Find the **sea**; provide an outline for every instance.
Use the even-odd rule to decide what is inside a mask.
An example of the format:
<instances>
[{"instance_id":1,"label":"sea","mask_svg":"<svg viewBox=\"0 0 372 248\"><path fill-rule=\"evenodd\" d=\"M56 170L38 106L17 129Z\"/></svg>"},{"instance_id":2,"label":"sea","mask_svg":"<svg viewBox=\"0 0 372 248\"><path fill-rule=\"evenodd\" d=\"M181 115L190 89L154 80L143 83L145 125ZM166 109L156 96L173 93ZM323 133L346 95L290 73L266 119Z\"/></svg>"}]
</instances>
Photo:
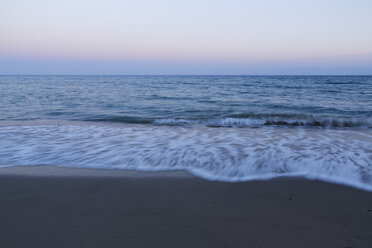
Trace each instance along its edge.
<instances>
[{"instance_id":1,"label":"sea","mask_svg":"<svg viewBox=\"0 0 372 248\"><path fill-rule=\"evenodd\" d=\"M184 170L205 179L227 182L237 182L253 180L265 180L278 177L302 177L347 185L372 192L372 76L6 76L0 77L0 166L29 166L44 165L87 168L115 169L149 171Z\"/></svg>"}]
</instances>

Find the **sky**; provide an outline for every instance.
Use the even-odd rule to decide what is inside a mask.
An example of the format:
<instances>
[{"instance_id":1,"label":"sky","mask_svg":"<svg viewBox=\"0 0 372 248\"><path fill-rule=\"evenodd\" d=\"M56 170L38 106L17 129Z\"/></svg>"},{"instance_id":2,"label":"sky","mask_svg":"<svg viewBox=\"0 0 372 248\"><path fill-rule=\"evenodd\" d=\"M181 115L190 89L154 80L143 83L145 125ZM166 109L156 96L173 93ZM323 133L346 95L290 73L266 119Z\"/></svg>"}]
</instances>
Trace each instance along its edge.
<instances>
[{"instance_id":1,"label":"sky","mask_svg":"<svg viewBox=\"0 0 372 248\"><path fill-rule=\"evenodd\" d=\"M0 74L161 74L338 74L372 74L372 0L314 0L310 1L292 0L177 0L131 0L66 0L62 1L42 0L0 0Z\"/></svg>"}]
</instances>

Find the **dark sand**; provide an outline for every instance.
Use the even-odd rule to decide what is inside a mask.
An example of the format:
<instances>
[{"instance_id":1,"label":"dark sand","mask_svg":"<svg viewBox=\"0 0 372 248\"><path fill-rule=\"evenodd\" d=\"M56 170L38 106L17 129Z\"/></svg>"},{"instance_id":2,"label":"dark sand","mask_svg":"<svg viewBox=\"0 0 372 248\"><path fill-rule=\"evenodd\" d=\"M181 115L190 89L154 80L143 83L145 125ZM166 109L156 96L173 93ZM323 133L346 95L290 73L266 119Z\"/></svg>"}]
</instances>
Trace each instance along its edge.
<instances>
[{"instance_id":1,"label":"dark sand","mask_svg":"<svg viewBox=\"0 0 372 248\"><path fill-rule=\"evenodd\" d=\"M142 173L119 171L57 168L41 166L29 168L18 167L10 168L0 168L0 248L28 247L46 248L63 247L69 248L78 247L222 247L295 247L299 248L306 247L316 248L325 247L372 247L372 193L343 186L301 179L280 179L242 183L225 183L205 181L181 172L157 173Z\"/></svg>"}]
</instances>

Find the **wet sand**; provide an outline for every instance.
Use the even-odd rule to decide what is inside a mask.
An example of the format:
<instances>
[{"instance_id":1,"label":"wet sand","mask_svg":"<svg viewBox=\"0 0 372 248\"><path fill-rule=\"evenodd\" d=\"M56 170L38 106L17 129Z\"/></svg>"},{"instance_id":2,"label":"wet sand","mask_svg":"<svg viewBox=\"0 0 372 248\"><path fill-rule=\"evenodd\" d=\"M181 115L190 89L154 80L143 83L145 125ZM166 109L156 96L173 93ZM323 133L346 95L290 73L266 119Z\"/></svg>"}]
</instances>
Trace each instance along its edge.
<instances>
[{"instance_id":1,"label":"wet sand","mask_svg":"<svg viewBox=\"0 0 372 248\"><path fill-rule=\"evenodd\" d=\"M298 247L372 247L372 193L344 186L297 178L284 178L265 181L256 181L241 183L226 183L207 181L195 177L183 172L132 172L117 170L72 169L43 166L35 167L16 167L0 168L0 247L130 247Z\"/></svg>"}]
</instances>

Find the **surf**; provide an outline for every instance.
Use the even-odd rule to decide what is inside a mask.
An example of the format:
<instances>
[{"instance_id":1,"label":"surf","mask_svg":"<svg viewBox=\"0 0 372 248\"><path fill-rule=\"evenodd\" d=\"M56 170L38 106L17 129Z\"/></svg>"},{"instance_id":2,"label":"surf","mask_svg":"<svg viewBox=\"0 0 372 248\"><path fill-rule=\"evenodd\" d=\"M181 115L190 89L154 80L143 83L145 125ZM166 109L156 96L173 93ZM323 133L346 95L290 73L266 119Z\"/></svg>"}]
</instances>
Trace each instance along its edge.
<instances>
[{"instance_id":1,"label":"surf","mask_svg":"<svg viewBox=\"0 0 372 248\"><path fill-rule=\"evenodd\" d=\"M69 122L41 124L40 123L17 125L0 125L0 165L53 165L75 167L158 171L159 170L185 170L209 180L235 182L286 176L301 176L345 184L372 191L372 150L370 145L372 141L372 129L333 129L266 127L256 128L216 128L203 125L183 126L166 126L131 124L114 124L87 122L81 123Z\"/></svg>"}]
</instances>

